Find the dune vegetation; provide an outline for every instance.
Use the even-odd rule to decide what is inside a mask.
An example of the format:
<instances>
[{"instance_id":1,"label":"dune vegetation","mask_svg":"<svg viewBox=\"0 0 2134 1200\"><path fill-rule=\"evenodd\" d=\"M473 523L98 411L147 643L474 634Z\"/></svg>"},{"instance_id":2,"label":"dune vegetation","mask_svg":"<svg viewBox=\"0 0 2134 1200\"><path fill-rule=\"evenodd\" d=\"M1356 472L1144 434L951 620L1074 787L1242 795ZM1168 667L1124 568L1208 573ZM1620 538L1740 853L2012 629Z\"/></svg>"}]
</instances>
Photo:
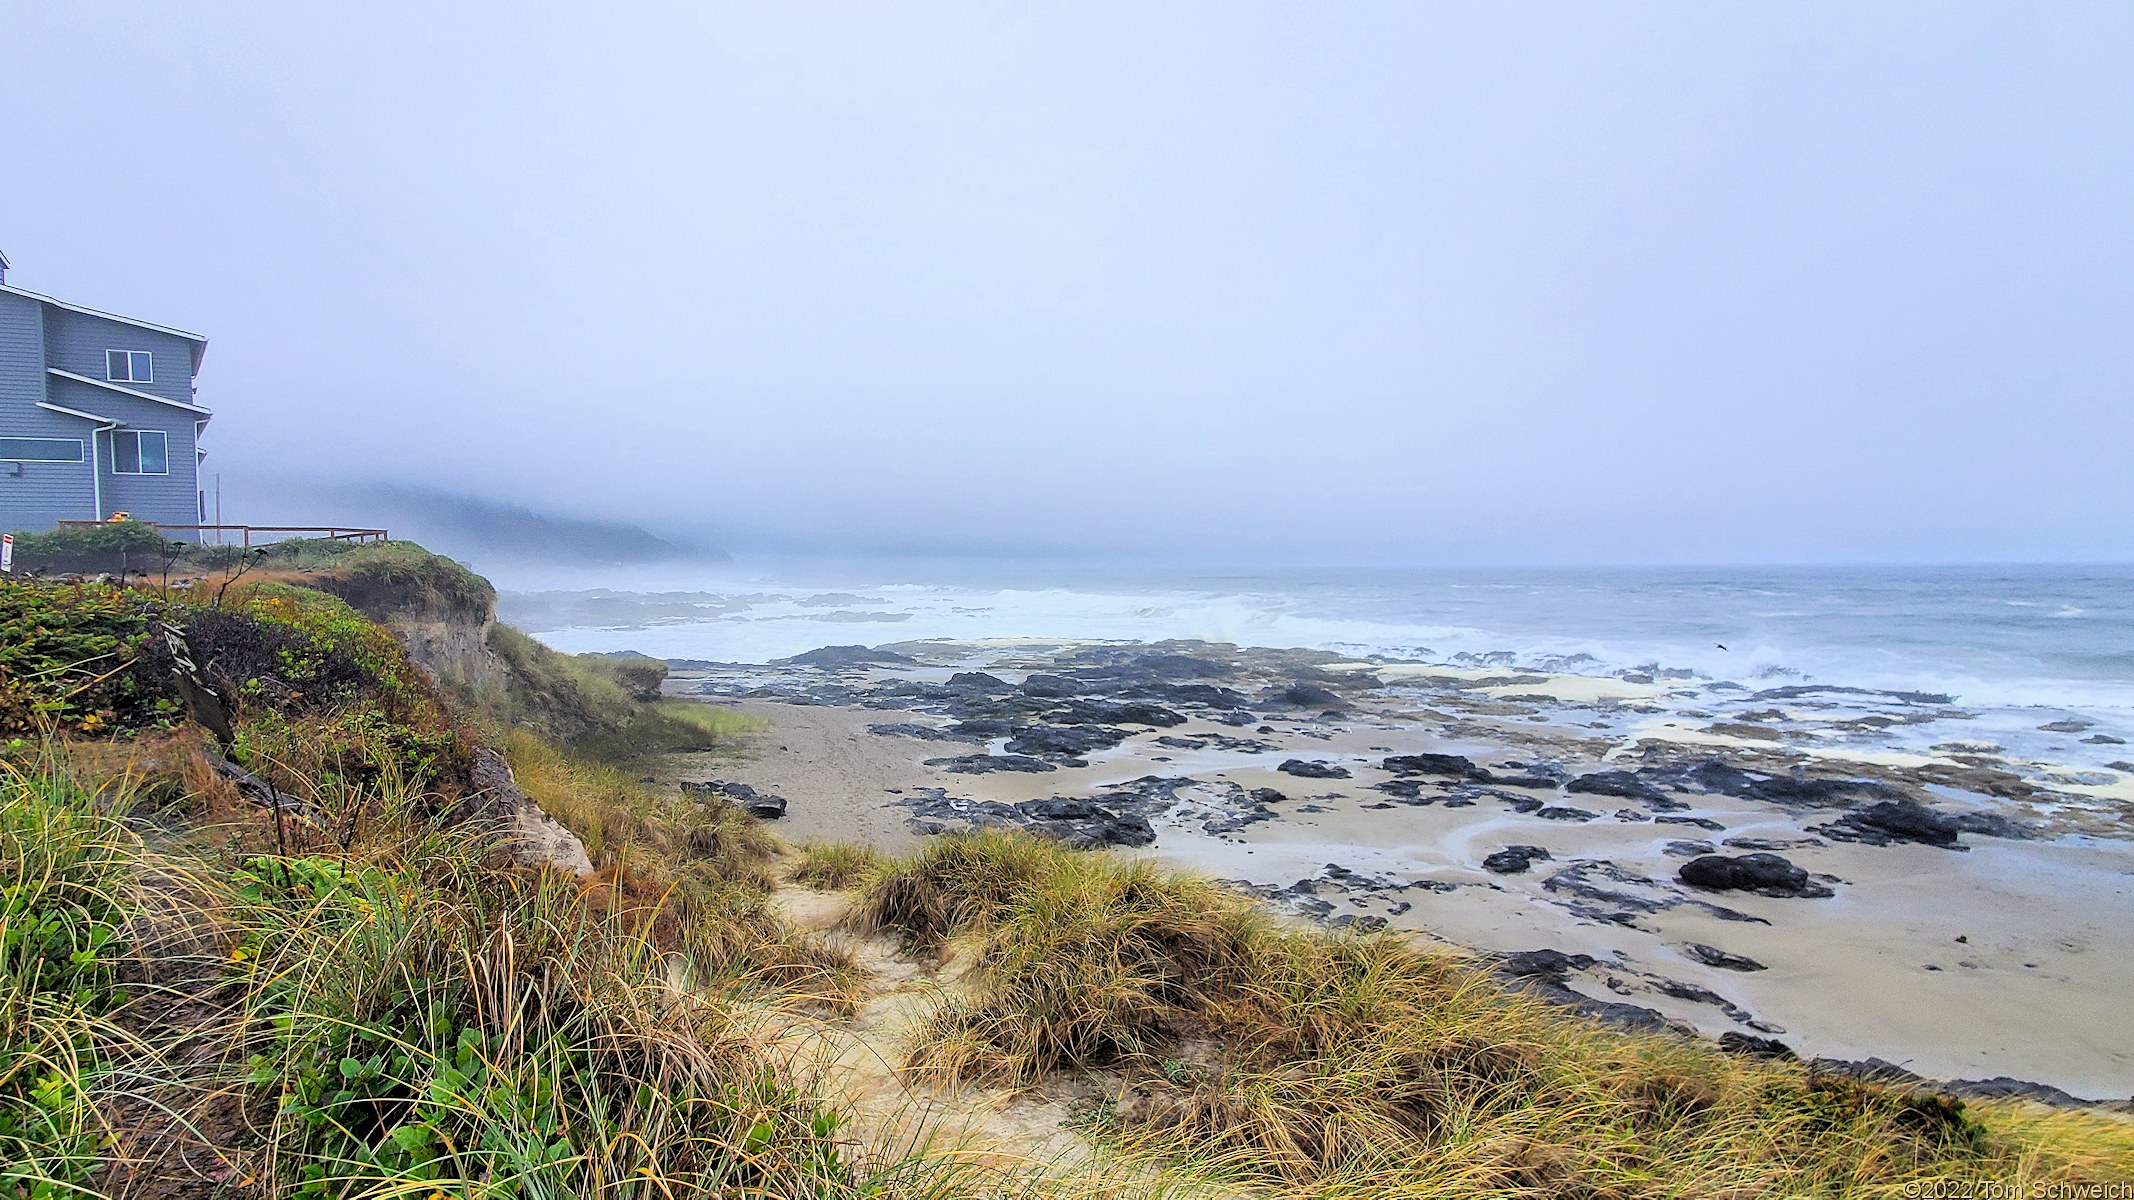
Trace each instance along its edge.
<instances>
[{"instance_id":1,"label":"dune vegetation","mask_svg":"<svg viewBox=\"0 0 2134 1200\"><path fill-rule=\"evenodd\" d=\"M1612 1032L1509 992L1463 958L1390 935L1351 936L1290 925L1212 882L1004 833L934 839L906 858L822 842L794 848L719 797L654 790L632 767L658 740L621 734L653 719L691 725L694 745L722 745L739 729L716 708L660 699L657 663L560 655L490 621L488 602L447 567L398 549L326 554L319 569L229 571L186 587L0 580L0 1194L14 1196L621 1197L1100 1196L1118 1195L1711 1197L1896 1195L1925 1179L2053 1183L2124 1179L2134 1167L2134 1123L2118 1114L1975 1102L1726 1055L1689 1039ZM890 1127L847 1094L835 1053L878 990L872 963L895 959L933 981L915 1021L875 1032L901 1083L985 1107L1071 1079L1089 1095L1073 1127L1090 1152L1060 1161L976 1153L959 1138ZM481 766L501 755L523 796L583 842L590 876L526 858ZM501 686L417 666L381 619L457 613ZM804 924L787 907L796 890L830 903L843 920Z\"/></svg>"},{"instance_id":2,"label":"dune vegetation","mask_svg":"<svg viewBox=\"0 0 2134 1200\"><path fill-rule=\"evenodd\" d=\"M1259 1191L1320 1195L1526 1195L1616 1197L1876 1194L1919 1179L1984 1178L2029 1182L2097 1178L2134 1164L2134 1125L2118 1118L2035 1114L1728 1055L1676 1035L1634 1035L1601 1027L1507 990L1466 960L1389 933L1353 935L1289 926L1213 882L1006 833L941 838L871 878L858 901L858 919L921 952L953 953L971 963L977 986L942 1006L912 1042L911 1067L955 1078L1027 1087L1055 1073L1108 1069L1132 1101L1106 1117L1106 1132L1122 1147Z\"/></svg>"}]
</instances>

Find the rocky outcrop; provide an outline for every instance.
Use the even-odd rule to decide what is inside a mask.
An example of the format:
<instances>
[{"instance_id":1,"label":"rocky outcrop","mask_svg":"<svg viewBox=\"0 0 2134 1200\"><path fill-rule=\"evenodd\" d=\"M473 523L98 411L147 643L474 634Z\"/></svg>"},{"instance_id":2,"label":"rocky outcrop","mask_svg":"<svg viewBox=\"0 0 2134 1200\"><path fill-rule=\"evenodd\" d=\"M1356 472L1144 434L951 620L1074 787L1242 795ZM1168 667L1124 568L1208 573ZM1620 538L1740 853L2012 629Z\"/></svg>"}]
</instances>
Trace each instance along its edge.
<instances>
[{"instance_id":1,"label":"rocky outcrop","mask_svg":"<svg viewBox=\"0 0 2134 1200\"><path fill-rule=\"evenodd\" d=\"M474 751L471 776L490 814L501 824L515 860L527 866L551 866L583 878L595 873L581 839L540 809L518 786L508 764L495 750L484 747Z\"/></svg>"},{"instance_id":2,"label":"rocky outcrop","mask_svg":"<svg viewBox=\"0 0 2134 1200\"><path fill-rule=\"evenodd\" d=\"M1351 773L1348 769L1319 760L1307 760L1291 759L1283 762L1275 769L1280 772L1301 778L1324 779L1346 779L1351 777Z\"/></svg>"},{"instance_id":3,"label":"rocky outcrop","mask_svg":"<svg viewBox=\"0 0 2134 1200\"><path fill-rule=\"evenodd\" d=\"M1479 766L1466 756L1434 753L1389 756L1382 760L1381 768L1398 776L1419 775L1443 776L1478 782L1490 782L1493 777L1491 772Z\"/></svg>"},{"instance_id":4,"label":"rocky outcrop","mask_svg":"<svg viewBox=\"0 0 2134 1200\"><path fill-rule=\"evenodd\" d=\"M1126 730L1100 724L1079 725L1035 725L1018 730L1004 747L1009 753L1024 755L1057 755L1078 758L1094 750L1113 748L1130 736Z\"/></svg>"},{"instance_id":5,"label":"rocky outcrop","mask_svg":"<svg viewBox=\"0 0 2134 1200\"><path fill-rule=\"evenodd\" d=\"M1716 890L1742 890L1773 898L1827 898L1835 895L1832 890L1813 881L1806 870L1775 854L1760 852L1737 856L1705 855L1683 863L1676 876L1684 884Z\"/></svg>"},{"instance_id":6,"label":"rocky outcrop","mask_svg":"<svg viewBox=\"0 0 2134 1200\"><path fill-rule=\"evenodd\" d=\"M1534 860L1548 860L1552 858L1550 852L1543 847L1528 845L1510 845L1485 857L1481 862L1484 869L1496 874L1517 874L1526 872Z\"/></svg>"},{"instance_id":7,"label":"rocky outcrop","mask_svg":"<svg viewBox=\"0 0 2134 1200\"><path fill-rule=\"evenodd\" d=\"M908 656L887 650L877 650L858 645L821 647L780 661L794 665L809 666L827 670L861 669L878 665L910 665L914 660Z\"/></svg>"},{"instance_id":8,"label":"rocky outcrop","mask_svg":"<svg viewBox=\"0 0 2134 1200\"><path fill-rule=\"evenodd\" d=\"M1767 969L1764 965L1750 958L1726 952L1711 946L1699 943L1688 943L1683 948L1689 957L1703 964L1722 969L1746 972L1761 971Z\"/></svg>"},{"instance_id":9,"label":"rocky outcrop","mask_svg":"<svg viewBox=\"0 0 2134 1200\"><path fill-rule=\"evenodd\" d=\"M683 781L679 786L683 793L694 796L717 796L732 802L753 817L766 820L780 819L787 813L788 803L783 796L758 791L750 785L714 779L706 782Z\"/></svg>"},{"instance_id":10,"label":"rocky outcrop","mask_svg":"<svg viewBox=\"0 0 2134 1200\"><path fill-rule=\"evenodd\" d=\"M1957 847L1961 828L1957 822L1910 798L1877 802L1848 812L1833 822L1812 829L1834 839L1876 845L1888 845L1894 842L1912 842L1949 848Z\"/></svg>"},{"instance_id":11,"label":"rocky outcrop","mask_svg":"<svg viewBox=\"0 0 2134 1200\"><path fill-rule=\"evenodd\" d=\"M1037 758L1019 754L989 755L985 753L928 759L924 765L938 768L953 774L982 774L1000 772L1044 773L1056 770L1054 765Z\"/></svg>"}]
</instances>

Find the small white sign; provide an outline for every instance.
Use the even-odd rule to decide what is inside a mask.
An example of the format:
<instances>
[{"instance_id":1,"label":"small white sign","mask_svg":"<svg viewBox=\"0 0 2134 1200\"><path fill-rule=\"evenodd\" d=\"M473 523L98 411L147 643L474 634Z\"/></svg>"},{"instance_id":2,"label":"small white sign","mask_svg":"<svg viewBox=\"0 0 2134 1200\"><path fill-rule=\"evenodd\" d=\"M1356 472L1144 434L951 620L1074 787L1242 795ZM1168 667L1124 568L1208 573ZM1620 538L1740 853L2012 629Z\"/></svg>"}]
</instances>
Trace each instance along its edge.
<instances>
[{"instance_id":1,"label":"small white sign","mask_svg":"<svg viewBox=\"0 0 2134 1200\"><path fill-rule=\"evenodd\" d=\"M12 534L0 534L0 572L12 573L12 558L14 546L14 540Z\"/></svg>"}]
</instances>

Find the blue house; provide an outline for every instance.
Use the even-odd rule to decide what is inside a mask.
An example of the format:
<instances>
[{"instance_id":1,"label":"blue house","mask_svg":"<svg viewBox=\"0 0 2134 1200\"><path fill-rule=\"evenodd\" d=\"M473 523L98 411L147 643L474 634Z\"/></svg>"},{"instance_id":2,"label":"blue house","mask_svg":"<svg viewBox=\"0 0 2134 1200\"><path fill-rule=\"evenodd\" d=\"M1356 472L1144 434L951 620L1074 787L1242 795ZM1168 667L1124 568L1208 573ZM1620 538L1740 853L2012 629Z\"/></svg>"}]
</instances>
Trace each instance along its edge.
<instances>
[{"instance_id":1,"label":"blue house","mask_svg":"<svg viewBox=\"0 0 2134 1200\"><path fill-rule=\"evenodd\" d=\"M205 498L199 486L200 434L213 414L196 402L194 383L207 342L202 336L69 303L6 283L7 258L0 254L0 530L46 530L62 519L100 520L122 511L139 520L182 526L205 523Z\"/></svg>"}]
</instances>

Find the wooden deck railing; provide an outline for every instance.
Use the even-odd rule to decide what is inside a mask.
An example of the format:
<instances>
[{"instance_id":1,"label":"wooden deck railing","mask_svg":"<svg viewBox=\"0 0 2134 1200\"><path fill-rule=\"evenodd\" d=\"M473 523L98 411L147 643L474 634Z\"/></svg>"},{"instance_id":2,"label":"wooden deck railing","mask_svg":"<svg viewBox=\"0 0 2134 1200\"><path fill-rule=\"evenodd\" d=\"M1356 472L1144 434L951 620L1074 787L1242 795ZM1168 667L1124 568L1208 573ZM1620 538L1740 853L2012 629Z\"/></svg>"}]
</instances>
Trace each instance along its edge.
<instances>
[{"instance_id":1,"label":"wooden deck railing","mask_svg":"<svg viewBox=\"0 0 2134 1200\"><path fill-rule=\"evenodd\" d=\"M243 546L251 547L253 534L299 534L318 535L329 540L348 540L362 542L389 540L390 535L387 529L343 527L339 526L293 527L221 524L184 525L144 522L160 534L166 531L186 531L202 533L241 533ZM62 528L97 528L102 522L76 520L62 520L57 523Z\"/></svg>"}]
</instances>

